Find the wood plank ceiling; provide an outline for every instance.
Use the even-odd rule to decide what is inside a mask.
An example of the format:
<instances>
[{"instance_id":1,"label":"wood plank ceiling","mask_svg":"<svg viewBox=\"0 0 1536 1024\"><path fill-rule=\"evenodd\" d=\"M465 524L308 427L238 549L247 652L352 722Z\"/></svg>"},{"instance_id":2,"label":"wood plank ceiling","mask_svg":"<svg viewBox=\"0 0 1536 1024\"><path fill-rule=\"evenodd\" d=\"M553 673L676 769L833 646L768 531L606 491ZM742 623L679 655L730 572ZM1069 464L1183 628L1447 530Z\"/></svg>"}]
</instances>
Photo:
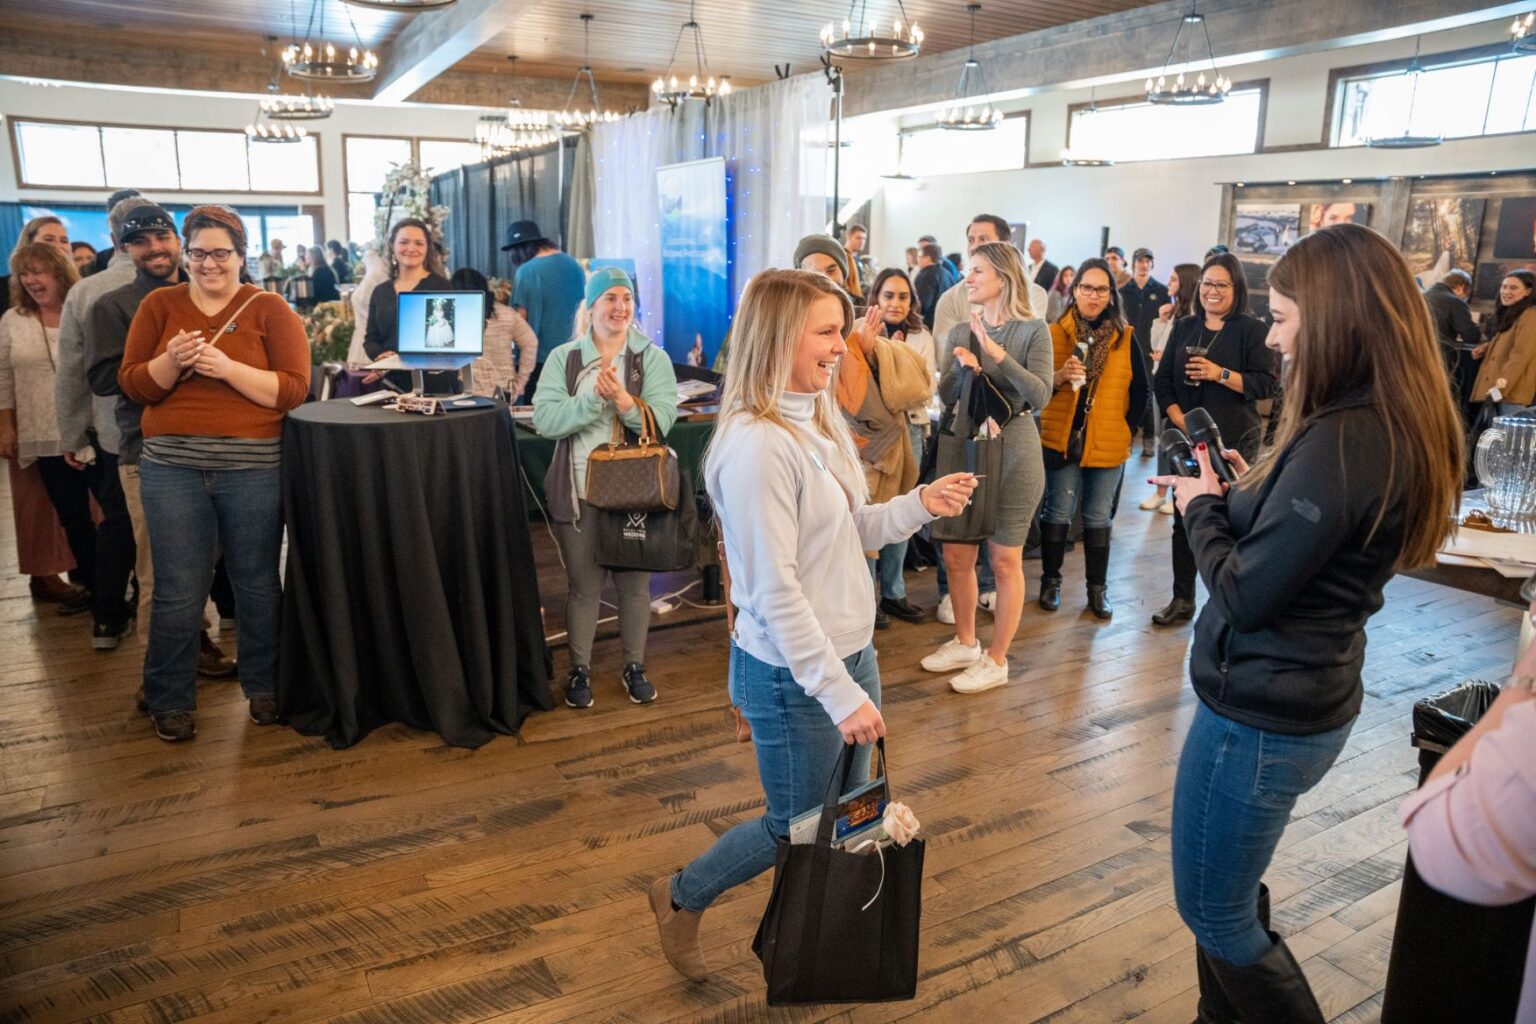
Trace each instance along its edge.
<instances>
[{"instance_id":1,"label":"wood plank ceiling","mask_svg":"<svg viewBox=\"0 0 1536 1024\"><path fill-rule=\"evenodd\" d=\"M495 73L507 70L506 56L517 54L519 75L569 76L580 62L583 35L579 14L592 12L591 63L601 81L648 81L665 67L690 12L687 0L546 0L458 65L457 70ZM105 32L124 42L175 33L180 43L224 51L258 52L264 33L290 38L296 20L301 34L311 15L310 0L8 0L0 6L0 32L92 36ZM774 64L789 63L796 74L818 66L820 26L830 18L842 19L848 9L837 0L698 0L696 8L712 73L730 75L740 87L773 79ZM1151 0L1078 0L1070 5L1051 0L985 0L975 25L979 42L1150 5ZM327 38L338 43L351 38L349 16L364 44L380 48L392 40L413 16L321 0ZM926 32L925 54L966 46L970 24L962 0L912 0L904 9ZM896 0L872 0L870 11L884 20L897 14ZM678 49L678 69L693 70L691 32ZM858 62L849 62L848 73L857 74Z\"/></svg>"}]
</instances>

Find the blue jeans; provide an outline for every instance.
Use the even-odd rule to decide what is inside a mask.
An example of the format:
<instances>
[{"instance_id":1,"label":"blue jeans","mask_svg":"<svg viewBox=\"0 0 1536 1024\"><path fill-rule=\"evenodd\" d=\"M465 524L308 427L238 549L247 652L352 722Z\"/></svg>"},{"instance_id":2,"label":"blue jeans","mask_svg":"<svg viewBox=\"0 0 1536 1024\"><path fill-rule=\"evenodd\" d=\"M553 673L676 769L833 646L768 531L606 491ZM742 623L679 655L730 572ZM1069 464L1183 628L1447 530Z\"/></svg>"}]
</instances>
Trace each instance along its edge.
<instances>
[{"instance_id":1,"label":"blue jeans","mask_svg":"<svg viewBox=\"0 0 1536 1024\"><path fill-rule=\"evenodd\" d=\"M1200 702L1178 763L1172 813L1172 857L1176 902L1179 913L1201 947L1219 959L1241 966L1256 962L1272 947L1271 939L1258 921L1256 904L1260 880L1273 855L1298 798L1318 783L1343 750L1354 722L1325 733L1297 736L1260 730L1223 717Z\"/></svg>"},{"instance_id":2,"label":"blue jeans","mask_svg":"<svg viewBox=\"0 0 1536 1024\"><path fill-rule=\"evenodd\" d=\"M1084 529L1107 528L1111 523L1114 498L1124 471L1124 466L1096 468L1084 468L1075 463L1068 463L1062 467L1048 472L1046 493L1041 522L1062 525L1070 525L1075 511L1080 505Z\"/></svg>"},{"instance_id":3,"label":"blue jeans","mask_svg":"<svg viewBox=\"0 0 1536 1024\"><path fill-rule=\"evenodd\" d=\"M730 649L730 698L751 725L759 772L766 798L766 812L761 818L735 826L719 837L710 849L690 863L672 881L671 900L685 910L702 911L725 891L752 879L774 866L777 838L788 835L790 819L821 804L843 746L841 735L820 704L800 687L788 669L770 665L742 651L733 642ZM872 645L844 660L845 667L877 706L881 703L876 651ZM860 747L850 777L850 788L868 778L871 747Z\"/></svg>"},{"instance_id":4,"label":"blue jeans","mask_svg":"<svg viewBox=\"0 0 1536 1024\"><path fill-rule=\"evenodd\" d=\"M157 715L196 709L196 675L203 610L214 574L221 549L235 597L239 630L238 663L241 686L248 699L275 695L278 663L281 596L279 561L283 527L280 471L275 468L212 472L142 460L139 471L141 497L150 537L154 579L151 620L143 677L146 703Z\"/></svg>"}]
</instances>

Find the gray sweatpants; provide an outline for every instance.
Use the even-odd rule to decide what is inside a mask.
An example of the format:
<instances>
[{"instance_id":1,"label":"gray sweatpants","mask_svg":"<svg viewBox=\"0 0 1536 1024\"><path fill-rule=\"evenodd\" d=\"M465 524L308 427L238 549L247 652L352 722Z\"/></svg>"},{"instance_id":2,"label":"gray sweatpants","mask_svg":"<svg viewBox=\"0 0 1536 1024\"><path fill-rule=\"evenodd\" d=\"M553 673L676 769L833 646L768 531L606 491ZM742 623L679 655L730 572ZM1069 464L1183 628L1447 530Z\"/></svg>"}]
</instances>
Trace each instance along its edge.
<instances>
[{"instance_id":1,"label":"gray sweatpants","mask_svg":"<svg viewBox=\"0 0 1536 1024\"><path fill-rule=\"evenodd\" d=\"M596 517L584 501L578 501L580 517L578 524L554 523L554 529L568 579L566 620L571 666L590 667L592 646L600 611L600 596L607 571L597 563ZM612 575L618 592L618 614L624 663L644 663L650 615L650 573L642 571L614 571Z\"/></svg>"}]
</instances>

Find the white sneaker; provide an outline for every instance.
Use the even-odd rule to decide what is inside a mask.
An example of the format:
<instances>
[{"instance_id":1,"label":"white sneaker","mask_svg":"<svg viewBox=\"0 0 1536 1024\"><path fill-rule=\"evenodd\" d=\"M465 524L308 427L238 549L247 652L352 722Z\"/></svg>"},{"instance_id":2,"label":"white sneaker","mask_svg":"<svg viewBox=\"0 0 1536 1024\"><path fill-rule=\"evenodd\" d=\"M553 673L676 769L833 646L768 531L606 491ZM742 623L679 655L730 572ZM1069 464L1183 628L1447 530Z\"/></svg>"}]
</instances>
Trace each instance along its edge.
<instances>
[{"instance_id":1,"label":"white sneaker","mask_svg":"<svg viewBox=\"0 0 1536 1024\"><path fill-rule=\"evenodd\" d=\"M1006 665L999 665L988 656L981 656L963 672L949 681L952 689L960 693L977 693L1006 684L1008 680L1008 670Z\"/></svg>"},{"instance_id":2,"label":"white sneaker","mask_svg":"<svg viewBox=\"0 0 1536 1024\"><path fill-rule=\"evenodd\" d=\"M983 659L983 649L977 640L968 646L961 644L957 638L952 638L932 654L922 659L921 665L924 670L937 673L967 668Z\"/></svg>"},{"instance_id":3,"label":"white sneaker","mask_svg":"<svg viewBox=\"0 0 1536 1024\"><path fill-rule=\"evenodd\" d=\"M1162 514L1171 515L1175 512L1175 502L1170 498L1162 504L1158 511Z\"/></svg>"},{"instance_id":4,"label":"white sneaker","mask_svg":"<svg viewBox=\"0 0 1536 1024\"><path fill-rule=\"evenodd\" d=\"M1152 511L1159 508L1165 502L1165 498L1155 493L1144 500L1137 506L1144 511Z\"/></svg>"},{"instance_id":5,"label":"white sneaker","mask_svg":"<svg viewBox=\"0 0 1536 1024\"><path fill-rule=\"evenodd\" d=\"M936 610L936 617L939 622L945 624L955 624L955 618L952 601L950 595L945 594L942 598Z\"/></svg>"},{"instance_id":6,"label":"white sneaker","mask_svg":"<svg viewBox=\"0 0 1536 1024\"><path fill-rule=\"evenodd\" d=\"M978 606L990 613L995 612L996 608L997 599L995 590L990 592L981 593L978 598Z\"/></svg>"}]
</instances>

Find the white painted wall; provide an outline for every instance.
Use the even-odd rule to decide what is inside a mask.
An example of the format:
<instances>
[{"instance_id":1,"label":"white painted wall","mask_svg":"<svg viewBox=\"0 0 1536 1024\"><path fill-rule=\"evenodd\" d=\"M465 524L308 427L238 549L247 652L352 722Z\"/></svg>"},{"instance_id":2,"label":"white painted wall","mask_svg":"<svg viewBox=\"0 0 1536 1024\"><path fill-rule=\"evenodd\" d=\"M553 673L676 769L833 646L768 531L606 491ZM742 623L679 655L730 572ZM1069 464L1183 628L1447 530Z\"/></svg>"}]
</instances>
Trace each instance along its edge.
<instances>
[{"instance_id":1,"label":"white painted wall","mask_svg":"<svg viewBox=\"0 0 1536 1024\"><path fill-rule=\"evenodd\" d=\"M928 177L912 181L891 181L877 176L895 165L894 146L883 141L891 133L891 118L872 115L852 125L849 135L874 155L866 161L852 157L856 169L872 162L881 169L846 178L855 204L873 196L871 230L880 265L900 265L904 250L923 234L935 234L946 252L963 250L965 224L978 212L995 213L1012 222L1029 221L1031 235L1045 239L1051 259L1061 265L1098 254L1100 227L1109 226L1112 245L1152 247L1161 270L1179 261L1196 260L1216 240L1220 210L1220 183L1382 177L1521 169L1536 166L1536 133L1457 140L1432 149L1395 151L1349 148L1151 162L1122 162L1107 168L1041 168ZM1236 81L1270 79L1264 141L1268 147L1314 144L1322 141L1330 69L1412 56L1413 40L1330 50L1224 70ZM1003 104L1004 110L1029 109L1031 163L1055 162L1066 143L1068 105L1088 102L1088 89L1047 91ZM1505 22L1424 37L1425 54L1508 40ZM1140 94L1141 81L1098 86L1099 99ZM904 118L907 124L931 123L931 114ZM1466 114L1481 121L1481 107Z\"/></svg>"},{"instance_id":2,"label":"white painted wall","mask_svg":"<svg viewBox=\"0 0 1536 1024\"><path fill-rule=\"evenodd\" d=\"M257 110L257 97L234 97L113 88L39 85L0 77L0 112L7 118L36 118L145 126L243 130ZM323 205L325 239L346 237L346 194L343 173L343 134L407 136L471 140L478 116L485 111L471 108L414 105L390 106L340 100L332 118L305 125L319 138L322 195L261 195L249 200L262 205ZM0 201L103 202L112 189L101 191L19 189L11 135L8 126L0 135ZM229 194L157 193L152 196L170 202L230 202Z\"/></svg>"}]
</instances>

